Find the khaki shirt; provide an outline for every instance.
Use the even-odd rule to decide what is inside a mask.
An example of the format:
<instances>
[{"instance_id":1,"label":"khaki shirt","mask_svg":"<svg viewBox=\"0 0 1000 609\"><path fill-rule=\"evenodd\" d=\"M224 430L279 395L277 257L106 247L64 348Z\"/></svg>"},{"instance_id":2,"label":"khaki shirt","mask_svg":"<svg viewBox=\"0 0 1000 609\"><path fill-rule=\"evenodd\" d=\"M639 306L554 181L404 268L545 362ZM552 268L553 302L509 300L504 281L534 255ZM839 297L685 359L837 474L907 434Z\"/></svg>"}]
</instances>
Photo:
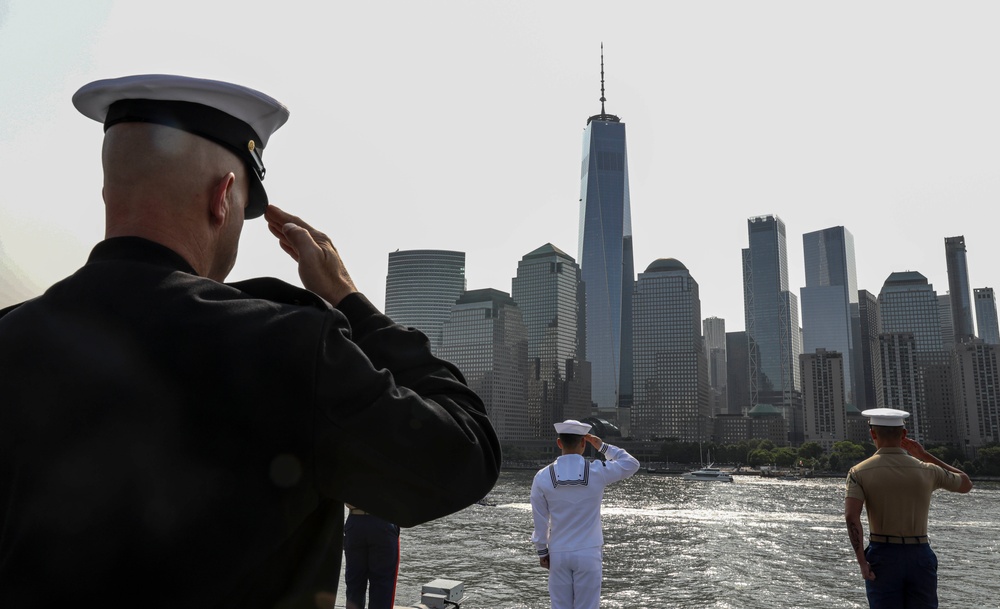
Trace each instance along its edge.
<instances>
[{"instance_id":1,"label":"khaki shirt","mask_svg":"<svg viewBox=\"0 0 1000 609\"><path fill-rule=\"evenodd\" d=\"M923 462L911 456L905 449L897 447L887 447L880 449L871 457L852 468L848 473L846 496L864 501L867 513L870 534L906 537L927 535L927 524L931 495L935 489L944 488L950 491L957 491L962 483L961 477L934 464Z\"/></svg>"}]
</instances>

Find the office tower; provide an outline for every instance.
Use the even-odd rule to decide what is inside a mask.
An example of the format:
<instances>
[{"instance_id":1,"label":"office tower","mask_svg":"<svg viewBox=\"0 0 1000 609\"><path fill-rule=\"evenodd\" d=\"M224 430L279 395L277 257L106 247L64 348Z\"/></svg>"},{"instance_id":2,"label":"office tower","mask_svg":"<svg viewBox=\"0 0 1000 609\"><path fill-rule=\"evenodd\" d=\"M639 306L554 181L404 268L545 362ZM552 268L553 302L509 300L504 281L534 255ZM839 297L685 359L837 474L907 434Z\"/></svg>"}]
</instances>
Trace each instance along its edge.
<instances>
[{"instance_id":1,"label":"office tower","mask_svg":"<svg viewBox=\"0 0 1000 609\"><path fill-rule=\"evenodd\" d=\"M528 373L527 334L518 305L504 292L492 288L467 291L455 303L447 320L443 325L440 356L456 365L465 377L469 385L484 401L488 415L502 442L520 443L532 439L532 434L529 425L525 390Z\"/></svg>"},{"instance_id":2,"label":"office tower","mask_svg":"<svg viewBox=\"0 0 1000 609\"><path fill-rule=\"evenodd\" d=\"M865 290L859 290L857 314L858 321L854 325L857 335L855 346L858 364L855 368L856 408L860 411L868 409L884 407L883 378L882 363L880 353L879 336L882 332L882 328L877 296Z\"/></svg>"},{"instance_id":3,"label":"office tower","mask_svg":"<svg viewBox=\"0 0 1000 609\"><path fill-rule=\"evenodd\" d=\"M713 416L728 413L727 399L726 358L726 343L725 320L714 316L703 320L703 334L708 364L711 410Z\"/></svg>"},{"instance_id":4,"label":"office tower","mask_svg":"<svg viewBox=\"0 0 1000 609\"><path fill-rule=\"evenodd\" d=\"M928 391L941 396L948 394L948 389L924 381L926 374L948 365L949 358L943 344L937 294L924 276L917 272L892 272L885 282L879 296L879 306L883 331L882 342L891 341L889 347L883 346L883 374L886 407L903 409L912 413L907 425L911 435L920 441L930 441L943 430L932 428L930 419L943 419L946 415L928 410L947 408L947 404L929 401ZM938 373L933 373L936 379L944 378Z\"/></svg>"},{"instance_id":5,"label":"office tower","mask_svg":"<svg viewBox=\"0 0 1000 609\"><path fill-rule=\"evenodd\" d=\"M953 363L954 381L956 392L956 427L961 430L965 430L966 434L955 440L970 458L975 457L975 449L991 443L1000 443L1000 367L1000 346L988 344L980 340L960 344L955 350Z\"/></svg>"},{"instance_id":6,"label":"office tower","mask_svg":"<svg viewBox=\"0 0 1000 609\"><path fill-rule=\"evenodd\" d=\"M748 339L746 331L726 332L726 365L727 387L727 412L731 415L745 415L752 407L750 397L749 358Z\"/></svg>"},{"instance_id":7,"label":"office tower","mask_svg":"<svg viewBox=\"0 0 1000 609\"><path fill-rule=\"evenodd\" d=\"M445 250L398 250L388 255L388 272L386 280L385 314L401 325L419 329L428 336L433 353L437 354L441 341L441 328L449 316L452 307L466 289L465 268L465 253Z\"/></svg>"},{"instance_id":8,"label":"office tower","mask_svg":"<svg viewBox=\"0 0 1000 609\"><path fill-rule=\"evenodd\" d=\"M955 342L960 343L975 337L971 299L971 289L968 272L965 241L963 236L945 238L946 261L948 278L949 292L951 300Z\"/></svg>"},{"instance_id":9,"label":"office tower","mask_svg":"<svg viewBox=\"0 0 1000 609\"><path fill-rule=\"evenodd\" d=\"M1000 324L998 320L997 307L993 287L974 288L974 297L978 335L986 344L1000 344Z\"/></svg>"},{"instance_id":10,"label":"office tower","mask_svg":"<svg viewBox=\"0 0 1000 609\"><path fill-rule=\"evenodd\" d=\"M745 316L749 345L751 405L768 404L778 409L788 422L789 440L793 445L801 444L803 431L798 356L801 352L797 298L788 289L788 270L785 225L776 215L748 218L749 247L742 250Z\"/></svg>"},{"instance_id":11,"label":"office tower","mask_svg":"<svg viewBox=\"0 0 1000 609\"><path fill-rule=\"evenodd\" d=\"M573 258L549 243L525 255L518 263L517 275L512 281L512 297L520 309L527 333L529 366L529 377L527 391L529 419L535 438L551 438L553 423L569 419L581 420L591 415L589 364L582 362L578 351L581 325L580 270Z\"/></svg>"},{"instance_id":12,"label":"office tower","mask_svg":"<svg viewBox=\"0 0 1000 609\"><path fill-rule=\"evenodd\" d=\"M945 351L949 351L955 347L956 341L952 304L952 299L950 295L937 295L942 339L942 346Z\"/></svg>"},{"instance_id":13,"label":"office tower","mask_svg":"<svg viewBox=\"0 0 1000 609\"><path fill-rule=\"evenodd\" d=\"M803 245L806 285L800 290L801 298L803 342L803 352L808 354L823 349L840 353L843 361L844 397L846 403L853 404L857 402L854 371L857 358L854 340L856 333L852 312L858 304L858 294L853 235L841 226L803 234Z\"/></svg>"},{"instance_id":14,"label":"office tower","mask_svg":"<svg viewBox=\"0 0 1000 609\"><path fill-rule=\"evenodd\" d=\"M616 408L629 408L632 398L631 298L634 280L634 271L625 124L618 117L605 112L603 53L602 49L601 86L601 113L588 119L583 138L583 155L581 184L578 256L586 293L586 355L592 366L592 399L604 416L616 416ZM628 420L626 413L620 413L623 422Z\"/></svg>"},{"instance_id":15,"label":"office tower","mask_svg":"<svg viewBox=\"0 0 1000 609\"><path fill-rule=\"evenodd\" d=\"M635 397L632 409L631 435L636 438L653 439L675 438L681 441L697 442L709 439L711 432L711 414L708 391L707 364L700 328L701 308L698 285L684 265L675 259L659 259L650 264L644 273L639 274L633 297L633 334Z\"/></svg>"},{"instance_id":16,"label":"office tower","mask_svg":"<svg viewBox=\"0 0 1000 609\"><path fill-rule=\"evenodd\" d=\"M845 368L843 354L818 348L812 352L803 353L800 357L804 416L804 440L817 442L827 451L831 450L834 443L848 439L847 405L844 394L845 380Z\"/></svg>"}]
</instances>

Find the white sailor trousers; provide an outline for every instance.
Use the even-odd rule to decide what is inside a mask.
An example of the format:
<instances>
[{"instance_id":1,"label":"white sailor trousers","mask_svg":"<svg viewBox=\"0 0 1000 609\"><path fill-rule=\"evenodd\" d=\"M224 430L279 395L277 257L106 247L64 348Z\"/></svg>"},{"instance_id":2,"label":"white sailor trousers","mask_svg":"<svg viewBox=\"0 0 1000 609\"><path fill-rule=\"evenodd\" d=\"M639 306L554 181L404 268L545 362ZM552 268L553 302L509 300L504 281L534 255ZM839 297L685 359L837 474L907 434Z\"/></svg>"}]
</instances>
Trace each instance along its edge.
<instances>
[{"instance_id":1,"label":"white sailor trousers","mask_svg":"<svg viewBox=\"0 0 1000 609\"><path fill-rule=\"evenodd\" d=\"M549 589L552 609L599 609L602 580L602 547L593 547L567 552L550 552Z\"/></svg>"}]
</instances>

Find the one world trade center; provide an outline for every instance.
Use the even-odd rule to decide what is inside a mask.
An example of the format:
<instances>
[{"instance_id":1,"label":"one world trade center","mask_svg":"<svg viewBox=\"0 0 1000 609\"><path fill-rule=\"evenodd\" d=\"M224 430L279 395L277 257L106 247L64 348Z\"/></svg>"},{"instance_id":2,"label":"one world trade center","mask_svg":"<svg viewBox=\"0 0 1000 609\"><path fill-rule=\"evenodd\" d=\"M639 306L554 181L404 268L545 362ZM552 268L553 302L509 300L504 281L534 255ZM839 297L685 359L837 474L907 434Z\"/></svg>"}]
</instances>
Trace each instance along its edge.
<instances>
[{"instance_id":1,"label":"one world trade center","mask_svg":"<svg viewBox=\"0 0 1000 609\"><path fill-rule=\"evenodd\" d=\"M601 113L590 117L584 132L580 206L579 257L586 298L586 359L592 363L592 399L602 413L616 413L620 422L627 427L629 420L628 411L616 411L616 408L630 408L632 399L632 296L634 273L625 126L618 117L605 112L603 53L602 45L601 78Z\"/></svg>"}]
</instances>

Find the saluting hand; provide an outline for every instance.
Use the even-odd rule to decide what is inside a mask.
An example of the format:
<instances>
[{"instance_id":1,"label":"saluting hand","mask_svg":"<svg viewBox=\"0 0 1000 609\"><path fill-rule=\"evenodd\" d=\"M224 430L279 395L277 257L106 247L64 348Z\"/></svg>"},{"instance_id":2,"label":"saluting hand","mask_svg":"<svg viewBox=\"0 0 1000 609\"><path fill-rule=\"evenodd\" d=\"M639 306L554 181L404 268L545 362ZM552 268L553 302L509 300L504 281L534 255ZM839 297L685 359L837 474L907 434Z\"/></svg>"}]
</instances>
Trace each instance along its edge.
<instances>
[{"instance_id":1,"label":"saluting hand","mask_svg":"<svg viewBox=\"0 0 1000 609\"><path fill-rule=\"evenodd\" d=\"M594 450L599 450L603 444L603 441L598 437L594 435L590 434L586 434L584 438L586 442L592 445L596 449Z\"/></svg>"},{"instance_id":2,"label":"saluting hand","mask_svg":"<svg viewBox=\"0 0 1000 609\"><path fill-rule=\"evenodd\" d=\"M904 437L901 441L900 446L905 450L915 457L922 460L926 452L923 446L918 442L907 437Z\"/></svg>"},{"instance_id":3,"label":"saluting hand","mask_svg":"<svg viewBox=\"0 0 1000 609\"><path fill-rule=\"evenodd\" d=\"M287 213L273 205L269 205L264 214L270 232L278 238L281 248L297 262L299 275L304 287L320 296L335 306L345 297L357 290L338 252L327 235L315 229L298 217Z\"/></svg>"}]
</instances>

